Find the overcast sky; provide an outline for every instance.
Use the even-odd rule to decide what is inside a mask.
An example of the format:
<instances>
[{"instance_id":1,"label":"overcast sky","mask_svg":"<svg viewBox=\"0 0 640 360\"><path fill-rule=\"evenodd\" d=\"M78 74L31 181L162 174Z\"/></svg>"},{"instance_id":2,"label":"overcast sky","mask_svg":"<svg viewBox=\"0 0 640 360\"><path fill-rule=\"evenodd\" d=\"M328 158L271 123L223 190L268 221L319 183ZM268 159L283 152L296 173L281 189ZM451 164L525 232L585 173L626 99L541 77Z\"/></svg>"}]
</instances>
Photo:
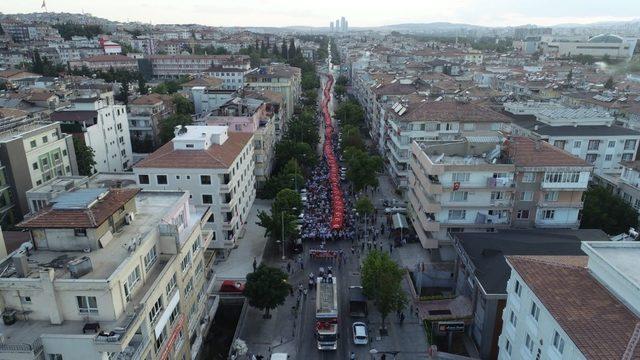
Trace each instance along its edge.
<instances>
[{"instance_id":1,"label":"overcast sky","mask_svg":"<svg viewBox=\"0 0 640 360\"><path fill-rule=\"evenodd\" d=\"M119 21L136 21L157 23L196 23L217 26L290 26L294 25L327 26L330 21L345 15L351 27L385 25L402 23L443 21L490 26L522 25L526 24L551 25L566 23L586 23L602 21L629 20L640 17L640 0L436 0L393 0L389 1L371 0L160 0L110 0L106 1L62 0L45 0L48 10L54 12L90 13L96 16ZM0 11L4 13L20 13L41 11L42 0L0 0Z\"/></svg>"}]
</instances>

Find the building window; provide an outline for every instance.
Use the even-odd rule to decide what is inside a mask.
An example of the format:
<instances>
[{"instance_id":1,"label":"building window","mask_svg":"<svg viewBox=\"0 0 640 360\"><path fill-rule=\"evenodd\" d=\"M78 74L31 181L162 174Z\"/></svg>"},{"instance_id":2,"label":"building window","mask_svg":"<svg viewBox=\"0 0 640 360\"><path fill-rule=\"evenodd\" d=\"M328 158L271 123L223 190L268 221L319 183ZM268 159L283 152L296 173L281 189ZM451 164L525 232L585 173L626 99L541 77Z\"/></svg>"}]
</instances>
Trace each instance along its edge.
<instances>
[{"instance_id":1,"label":"building window","mask_svg":"<svg viewBox=\"0 0 640 360\"><path fill-rule=\"evenodd\" d=\"M632 140L626 140L624 144L624 150L635 150L636 144L636 140L630 139Z\"/></svg>"},{"instance_id":2,"label":"building window","mask_svg":"<svg viewBox=\"0 0 640 360\"><path fill-rule=\"evenodd\" d=\"M74 231L74 236L79 237L85 237L87 236L87 232L86 228L75 228Z\"/></svg>"},{"instance_id":3,"label":"building window","mask_svg":"<svg viewBox=\"0 0 640 360\"><path fill-rule=\"evenodd\" d=\"M211 176L207 175L202 175L200 176L201 184L204 185L211 185Z\"/></svg>"},{"instance_id":4,"label":"building window","mask_svg":"<svg viewBox=\"0 0 640 360\"><path fill-rule=\"evenodd\" d=\"M468 182L470 178L470 173L452 173L452 181L457 182Z\"/></svg>"},{"instance_id":5,"label":"building window","mask_svg":"<svg viewBox=\"0 0 640 360\"><path fill-rule=\"evenodd\" d=\"M147 270L154 264L157 259L157 253L155 245L154 245L145 256L144 259L145 269Z\"/></svg>"},{"instance_id":6,"label":"building window","mask_svg":"<svg viewBox=\"0 0 640 360\"><path fill-rule=\"evenodd\" d=\"M637 210L639 210L640 208L640 199L636 199L634 202L634 203L633 207Z\"/></svg>"},{"instance_id":7,"label":"building window","mask_svg":"<svg viewBox=\"0 0 640 360\"><path fill-rule=\"evenodd\" d=\"M596 159L597 161L598 154L587 154L585 158L585 162L586 161L591 164L595 163Z\"/></svg>"},{"instance_id":8,"label":"building window","mask_svg":"<svg viewBox=\"0 0 640 360\"><path fill-rule=\"evenodd\" d=\"M38 163L36 162L35 161L32 165L33 170L37 170L38 168Z\"/></svg>"},{"instance_id":9,"label":"building window","mask_svg":"<svg viewBox=\"0 0 640 360\"><path fill-rule=\"evenodd\" d=\"M525 192L520 192L520 201L532 201L533 199L533 192L529 191L523 191Z\"/></svg>"},{"instance_id":10,"label":"building window","mask_svg":"<svg viewBox=\"0 0 640 360\"><path fill-rule=\"evenodd\" d=\"M34 148L38 145L37 144L36 140L31 140L30 143L30 147L32 148Z\"/></svg>"},{"instance_id":11,"label":"building window","mask_svg":"<svg viewBox=\"0 0 640 360\"><path fill-rule=\"evenodd\" d=\"M588 150L597 150L599 149L600 141L601 140L589 140L588 145Z\"/></svg>"},{"instance_id":12,"label":"building window","mask_svg":"<svg viewBox=\"0 0 640 360\"><path fill-rule=\"evenodd\" d=\"M467 201L468 196L468 192L466 191L452 191L450 195L450 201L453 202L462 202Z\"/></svg>"},{"instance_id":13,"label":"building window","mask_svg":"<svg viewBox=\"0 0 640 360\"><path fill-rule=\"evenodd\" d=\"M464 220L466 217L466 210L449 210L448 215L448 219L451 220Z\"/></svg>"},{"instance_id":14,"label":"building window","mask_svg":"<svg viewBox=\"0 0 640 360\"><path fill-rule=\"evenodd\" d=\"M199 251L201 245L201 241L199 236L198 239L197 237L192 245L192 253L195 254Z\"/></svg>"},{"instance_id":15,"label":"building window","mask_svg":"<svg viewBox=\"0 0 640 360\"><path fill-rule=\"evenodd\" d=\"M185 287L184 291L184 295L185 297L189 296L191 292L193 289L193 280L190 278Z\"/></svg>"},{"instance_id":16,"label":"building window","mask_svg":"<svg viewBox=\"0 0 640 360\"><path fill-rule=\"evenodd\" d=\"M162 297L160 296L154 304L149 312L149 321L153 324L154 322L158 317L163 308L162 301Z\"/></svg>"},{"instance_id":17,"label":"building window","mask_svg":"<svg viewBox=\"0 0 640 360\"><path fill-rule=\"evenodd\" d=\"M581 141L574 141L574 148L580 148L581 146Z\"/></svg>"},{"instance_id":18,"label":"building window","mask_svg":"<svg viewBox=\"0 0 640 360\"><path fill-rule=\"evenodd\" d=\"M512 351L512 346L509 340L507 339L505 343L505 349L508 355L510 356Z\"/></svg>"},{"instance_id":19,"label":"building window","mask_svg":"<svg viewBox=\"0 0 640 360\"><path fill-rule=\"evenodd\" d=\"M546 192L544 196L544 200L548 202L554 202L558 201L559 193L558 191L549 191L551 192Z\"/></svg>"},{"instance_id":20,"label":"building window","mask_svg":"<svg viewBox=\"0 0 640 360\"><path fill-rule=\"evenodd\" d=\"M539 318L540 309L534 301L531 306L530 313L530 314L536 321L537 322Z\"/></svg>"},{"instance_id":21,"label":"building window","mask_svg":"<svg viewBox=\"0 0 640 360\"><path fill-rule=\"evenodd\" d=\"M553 339L553 345L556 350L561 354L563 353L564 347L565 342L561 335L556 331L555 331Z\"/></svg>"},{"instance_id":22,"label":"building window","mask_svg":"<svg viewBox=\"0 0 640 360\"><path fill-rule=\"evenodd\" d=\"M556 147L563 149L564 149L565 145L566 142L563 140L555 140L553 145Z\"/></svg>"},{"instance_id":23,"label":"building window","mask_svg":"<svg viewBox=\"0 0 640 360\"><path fill-rule=\"evenodd\" d=\"M147 175L138 175L139 179L139 183L142 184L149 184L149 176Z\"/></svg>"},{"instance_id":24,"label":"building window","mask_svg":"<svg viewBox=\"0 0 640 360\"><path fill-rule=\"evenodd\" d=\"M32 302L32 300L30 296L21 296L20 299L22 303L27 304L31 304Z\"/></svg>"},{"instance_id":25,"label":"building window","mask_svg":"<svg viewBox=\"0 0 640 360\"><path fill-rule=\"evenodd\" d=\"M526 348L531 355L533 353L533 349L534 345L533 341L529 334L527 334L525 344Z\"/></svg>"},{"instance_id":26,"label":"building window","mask_svg":"<svg viewBox=\"0 0 640 360\"><path fill-rule=\"evenodd\" d=\"M632 161L633 158L633 154L630 153L626 153L622 155L622 161Z\"/></svg>"},{"instance_id":27,"label":"building window","mask_svg":"<svg viewBox=\"0 0 640 360\"><path fill-rule=\"evenodd\" d=\"M135 285L139 282L140 278L140 271L139 266L136 266L134 270L130 273L126 281L123 286L126 300L129 301L131 297L132 291L135 287Z\"/></svg>"},{"instance_id":28,"label":"building window","mask_svg":"<svg viewBox=\"0 0 640 360\"><path fill-rule=\"evenodd\" d=\"M511 325L515 328L517 325L517 317L513 311L510 312L510 317L509 321Z\"/></svg>"},{"instance_id":29,"label":"building window","mask_svg":"<svg viewBox=\"0 0 640 360\"><path fill-rule=\"evenodd\" d=\"M166 291L167 297L170 297L171 294L175 288L177 284L177 281L176 274L173 274L172 278L170 280L166 286Z\"/></svg>"},{"instance_id":30,"label":"building window","mask_svg":"<svg viewBox=\"0 0 640 360\"><path fill-rule=\"evenodd\" d=\"M98 314L97 300L95 296L76 296L77 303L78 309L80 314Z\"/></svg>"},{"instance_id":31,"label":"building window","mask_svg":"<svg viewBox=\"0 0 640 360\"><path fill-rule=\"evenodd\" d=\"M185 272L187 270L191 263L191 254L189 251L182 260L181 263L181 268L182 272Z\"/></svg>"},{"instance_id":32,"label":"building window","mask_svg":"<svg viewBox=\"0 0 640 360\"><path fill-rule=\"evenodd\" d=\"M614 148L616 143L615 141L609 141L608 144L608 148Z\"/></svg>"},{"instance_id":33,"label":"building window","mask_svg":"<svg viewBox=\"0 0 640 360\"><path fill-rule=\"evenodd\" d=\"M580 174L579 172L546 172L545 175L545 182L552 183L575 183L579 182Z\"/></svg>"},{"instance_id":34,"label":"building window","mask_svg":"<svg viewBox=\"0 0 640 360\"><path fill-rule=\"evenodd\" d=\"M555 210L544 210L542 214L544 216L542 216L544 220L553 220L555 216Z\"/></svg>"},{"instance_id":35,"label":"building window","mask_svg":"<svg viewBox=\"0 0 640 360\"><path fill-rule=\"evenodd\" d=\"M178 303L170 315L169 319L169 323L171 324L175 323L174 322L178 317L180 313L180 308L179 303Z\"/></svg>"},{"instance_id":36,"label":"building window","mask_svg":"<svg viewBox=\"0 0 640 360\"><path fill-rule=\"evenodd\" d=\"M63 360L63 358L62 354L48 354L48 360Z\"/></svg>"},{"instance_id":37,"label":"building window","mask_svg":"<svg viewBox=\"0 0 640 360\"><path fill-rule=\"evenodd\" d=\"M67 151L68 150L64 149L62 151L63 156L67 156Z\"/></svg>"},{"instance_id":38,"label":"building window","mask_svg":"<svg viewBox=\"0 0 640 360\"><path fill-rule=\"evenodd\" d=\"M532 172L525 172L527 173L523 173L522 180L523 183L531 183L535 182L536 178L536 174Z\"/></svg>"},{"instance_id":39,"label":"building window","mask_svg":"<svg viewBox=\"0 0 640 360\"><path fill-rule=\"evenodd\" d=\"M202 200L203 204L211 204L213 203L212 199L212 195L208 194L203 194L202 196Z\"/></svg>"},{"instance_id":40,"label":"building window","mask_svg":"<svg viewBox=\"0 0 640 360\"><path fill-rule=\"evenodd\" d=\"M520 284L519 280L516 280L515 284L514 289L515 294L519 297L521 296L522 288L521 284Z\"/></svg>"},{"instance_id":41,"label":"building window","mask_svg":"<svg viewBox=\"0 0 640 360\"><path fill-rule=\"evenodd\" d=\"M167 175L156 175L157 180L157 184L160 185L166 185L167 183Z\"/></svg>"},{"instance_id":42,"label":"building window","mask_svg":"<svg viewBox=\"0 0 640 360\"><path fill-rule=\"evenodd\" d=\"M606 154L605 157L605 161L611 161L612 159L612 154Z\"/></svg>"},{"instance_id":43,"label":"building window","mask_svg":"<svg viewBox=\"0 0 640 360\"><path fill-rule=\"evenodd\" d=\"M529 210L518 210L516 213L516 218L519 219L528 219L529 217Z\"/></svg>"},{"instance_id":44,"label":"building window","mask_svg":"<svg viewBox=\"0 0 640 360\"><path fill-rule=\"evenodd\" d=\"M48 136L43 136L42 138L42 142L44 143L48 143Z\"/></svg>"}]
</instances>

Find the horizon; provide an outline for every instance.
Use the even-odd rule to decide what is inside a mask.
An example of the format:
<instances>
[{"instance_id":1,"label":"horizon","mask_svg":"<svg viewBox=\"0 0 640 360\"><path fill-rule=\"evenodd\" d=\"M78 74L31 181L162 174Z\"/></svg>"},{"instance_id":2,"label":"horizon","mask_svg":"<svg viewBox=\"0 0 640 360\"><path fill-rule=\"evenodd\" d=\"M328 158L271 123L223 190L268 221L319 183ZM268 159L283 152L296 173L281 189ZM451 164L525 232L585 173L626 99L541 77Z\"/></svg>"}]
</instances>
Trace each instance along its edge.
<instances>
[{"instance_id":1,"label":"horizon","mask_svg":"<svg viewBox=\"0 0 640 360\"><path fill-rule=\"evenodd\" d=\"M107 4L98 2L79 5L77 0L47 0L46 12L87 14L112 21L123 22L137 22L156 25L169 24L196 24L218 27L272 27L276 28L303 27L328 28L330 22L345 16L351 28L366 28L410 24L447 23L487 27L513 27L531 25L544 27L568 25L586 25L605 22L620 22L636 20L638 16L628 16L628 14L640 14L640 3L627 0L614 0L606 3L594 2L587 4L578 0L568 0L558 3L548 0L542 0L534 3L502 0L491 1L457 0L443 4L429 4L415 0L399 0L393 3L391 11L388 5L361 7L366 3L361 0L353 1L345 4L335 0L328 0L314 7L290 0L245 0L239 3L212 5L202 0L183 0L178 7L172 0L158 0L152 3L145 1L127 2L123 0L113 0ZM27 0L3 5L2 12L7 15L45 12L41 0ZM556 9L551 17L546 10L551 6ZM126 16L131 14L142 14L139 16ZM412 9L407 16L406 8ZM125 14L123 8L129 9Z\"/></svg>"}]
</instances>

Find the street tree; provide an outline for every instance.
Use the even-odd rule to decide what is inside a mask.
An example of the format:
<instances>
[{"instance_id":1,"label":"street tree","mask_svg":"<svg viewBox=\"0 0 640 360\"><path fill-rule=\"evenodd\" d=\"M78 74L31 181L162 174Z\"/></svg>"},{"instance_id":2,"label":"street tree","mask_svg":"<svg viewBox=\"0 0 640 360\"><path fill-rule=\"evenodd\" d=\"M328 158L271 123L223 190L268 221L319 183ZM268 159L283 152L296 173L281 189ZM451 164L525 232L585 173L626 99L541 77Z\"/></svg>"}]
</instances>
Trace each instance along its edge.
<instances>
[{"instance_id":1,"label":"street tree","mask_svg":"<svg viewBox=\"0 0 640 360\"><path fill-rule=\"evenodd\" d=\"M611 90L614 88L615 84L613 78L614 77L609 77L605 83L604 86L604 88Z\"/></svg>"},{"instance_id":2,"label":"street tree","mask_svg":"<svg viewBox=\"0 0 640 360\"><path fill-rule=\"evenodd\" d=\"M91 147L87 146L83 140L79 138L74 136L73 139L74 150L76 155L76 159L78 167L78 171L80 175L87 176L93 175L94 171L94 167L96 163L94 159L94 151Z\"/></svg>"},{"instance_id":3,"label":"street tree","mask_svg":"<svg viewBox=\"0 0 640 360\"><path fill-rule=\"evenodd\" d=\"M191 125L193 122L191 117L187 115L177 113L170 116L163 120L161 123L159 136L162 144L166 143L173 139L175 135L175 126L184 126Z\"/></svg>"},{"instance_id":4,"label":"street tree","mask_svg":"<svg viewBox=\"0 0 640 360\"><path fill-rule=\"evenodd\" d=\"M290 159L295 159L299 164L303 164L307 167L313 167L317 161L317 155L312 146L304 142L299 142L286 139L288 140L283 140L277 143L275 147L275 157L274 170L277 171L283 167Z\"/></svg>"},{"instance_id":5,"label":"street tree","mask_svg":"<svg viewBox=\"0 0 640 360\"><path fill-rule=\"evenodd\" d=\"M298 216L302 210L302 203L300 194L294 190L290 189L281 189L276 196L274 203L272 205L273 213L279 213L284 212Z\"/></svg>"},{"instance_id":6,"label":"street tree","mask_svg":"<svg viewBox=\"0 0 640 360\"><path fill-rule=\"evenodd\" d=\"M627 231L632 227L637 228L638 224L638 217L635 209L621 198L615 195L605 187L599 186L592 186L585 194L584 205L582 212L581 228L591 229L596 228L601 229L609 235L617 235Z\"/></svg>"},{"instance_id":7,"label":"street tree","mask_svg":"<svg viewBox=\"0 0 640 360\"><path fill-rule=\"evenodd\" d=\"M344 157L347 163L347 179L351 181L356 192L367 189L369 187L377 188L379 184L377 174L383 168L383 161L381 157L376 155L371 155L361 149L350 147L344 149Z\"/></svg>"},{"instance_id":8,"label":"street tree","mask_svg":"<svg viewBox=\"0 0 640 360\"><path fill-rule=\"evenodd\" d=\"M298 233L296 221L302 209L302 202L299 194L293 190L289 189L284 189L279 191L271 207L270 215L262 210L258 214L258 225L265 228L265 236L275 240L287 239L291 240L297 237Z\"/></svg>"},{"instance_id":9,"label":"street tree","mask_svg":"<svg viewBox=\"0 0 640 360\"><path fill-rule=\"evenodd\" d=\"M176 108L176 113L184 115L190 115L195 113L194 103L190 100L183 96L179 94L174 94L172 99Z\"/></svg>"},{"instance_id":10,"label":"street tree","mask_svg":"<svg viewBox=\"0 0 640 360\"><path fill-rule=\"evenodd\" d=\"M290 290L291 286L287 281L289 277L282 270L262 264L254 272L247 274L246 279L244 294L248 300L250 305L258 309L265 311L263 318L267 319L271 317L270 310L274 309L283 304Z\"/></svg>"},{"instance_id":11,"label":"street tree","mask_svg":"<svg viewBox=\"0 0 640 360\"><path fill-rule=\"evenodd\" d=\"M362 280L363 292L369 299L373 301L381 315L382 321L382 332L386 327L385 320L389 313L396 311L401 311L405 306L407 302L406 294L402 288L402 283L404 272L389 256L388 254L377 250L372 250L365 259L362 266Z\"/></svg>"}]
</instances>

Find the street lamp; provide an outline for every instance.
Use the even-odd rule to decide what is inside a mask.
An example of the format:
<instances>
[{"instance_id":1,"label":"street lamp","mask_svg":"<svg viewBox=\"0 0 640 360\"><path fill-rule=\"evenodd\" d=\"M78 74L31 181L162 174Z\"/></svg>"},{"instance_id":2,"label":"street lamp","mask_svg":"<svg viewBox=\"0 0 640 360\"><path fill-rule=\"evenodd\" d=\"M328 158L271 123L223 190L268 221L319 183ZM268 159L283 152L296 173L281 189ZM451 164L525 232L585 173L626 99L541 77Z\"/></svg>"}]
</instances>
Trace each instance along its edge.
<instances>
[{"instance_id":1,"label":"street lamp","mask_svg":"<svg viewBox=\"0 0 640 360\"><path fill-rule=\"evenodd\" d=\"M286 260L285 251L285 232L284 219L284 215L285 211L283 209L281 212L281 223L282 229L281 233L282 251L282 260ZM294 207L290 210L293 210L294 212L298 210L296 209L298 208Z\"/></svg>"}]
</instances>

